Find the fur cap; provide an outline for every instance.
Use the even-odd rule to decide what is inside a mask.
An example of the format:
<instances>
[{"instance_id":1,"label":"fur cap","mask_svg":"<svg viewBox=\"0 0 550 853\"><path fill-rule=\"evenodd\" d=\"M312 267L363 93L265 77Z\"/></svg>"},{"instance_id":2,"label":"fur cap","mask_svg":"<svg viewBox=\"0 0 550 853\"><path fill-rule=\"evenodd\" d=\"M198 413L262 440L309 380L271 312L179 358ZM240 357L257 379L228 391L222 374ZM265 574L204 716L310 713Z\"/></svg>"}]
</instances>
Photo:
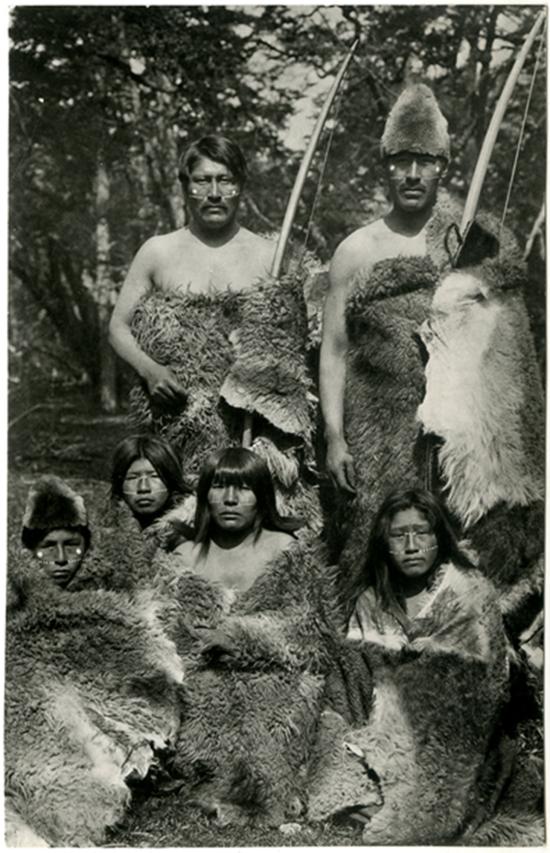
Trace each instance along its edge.
<instances>
[{"instance_id":1,"label":"fur cap","mask_svg":"<svg viewBox=\"0 0 550 853\"><path fill-rule=\"evenodd\" d=\"M447 127L447 121L442 113L431 89L426 84L414 84L404 89L393 106L387 118L381 142L381 153L384 158L405 151L450 159L450 143Z\"/></svg>"},{"instance_id":2,"label":"fur cap","mask_svg":"<svg viewBox=\"0 0 550 853\"><path fill-rule=\"evenodd\" d=\"M29 490L23 519L22 536L22 541L25 547L33 548L37 531L48 531L61 528L88 528L88 517L83 498L72 490L63 480L54 476L40 478Z\"/></svg>"}]
</instances>

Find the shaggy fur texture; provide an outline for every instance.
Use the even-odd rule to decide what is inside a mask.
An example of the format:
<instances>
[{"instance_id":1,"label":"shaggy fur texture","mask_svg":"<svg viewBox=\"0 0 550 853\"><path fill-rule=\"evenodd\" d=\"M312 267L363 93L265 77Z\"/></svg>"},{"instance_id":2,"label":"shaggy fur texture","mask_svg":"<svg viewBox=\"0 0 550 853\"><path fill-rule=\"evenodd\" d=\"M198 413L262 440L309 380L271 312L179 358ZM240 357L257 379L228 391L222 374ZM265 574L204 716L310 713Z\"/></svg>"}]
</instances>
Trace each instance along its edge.
<instances>
[{"instance_id":1,"label":"shaggy fur texture","mask_svg":"<svg viewBox=\"0 0 550 853\"><path fill-rule=\"evenodd\" d=\"M385 645L385 634L363 646L373 670L375 691L374 708L366 724L351 726L331 710L323 714L310 785L309 816L316 821L360 805L377 806L364 831L363 839L366 844L439 844L459 839L473 812L478 814L479 803L490 796L490 787L482 770L491 745L491 738L506 695L507 671L504 631L493 588L476 570L460 571L449 565L442 570L441 579L430 604L414 621L411 632L401 651Z\"/></svg>"},{"instance_id":2,"label":"shaggy fur texture","mask_svg":"<svg viewBox=\"0 0 550 853\"><path fill-rule=\"evenodd\" d=\"M50 530L58 528L86 527L88 522L87 513L82 496L76 493L61 479L52 476L42 478L33 485L29 491L23 519L23 527L22 536L24 542L31 530Z\"/></svg>"},{"instance_id":3,"label":"shaggy fur texture","mask_svg":"<svg viewBox=\"0 0 550 853\"><path fill-rule=\"evenodd\" d=\"M132 601L124 595L105 591L68 592L34 582L8 613L6 649L5 722L5 789L12 811L21 820L8 821L8 845L20 838L21 821L33 832L53 846L88 846L102 844L106 828L117 823L130 799L126 778L143 778L155 760L155 753L174 739L178 724L177 696L184 673L173 643L166 638L157 622L154 601L144 594Z\"/></svg>"},{"instance_id":4,"label":"shaggy fur texture","mask_svg":"<svg viewBox=\"0 0 550 853\"><path fill-rule=\"evenodd\" d=\"M134 389L131 395L131 418L134 426L159 432L180 450L186 476L197 475L207 454L228 445L237 445L241 442L245 411L254 412L254 440L252 448L265 459L273 475L282 511L303 515L314 529L319 526L320 513L317 489L306 471L311 465L310 439L313 426L315 401L306 356L307 322L302 294L304 273L295 273L277 281L265 279L246 292L178 296L150 295L136 310L133 321L133 332L141 348L159 363L170 365L188 392L188 399L181 411L166 413L152 408L143 387Z\"/></svg>"},{"instance_id":5,"label":"shaggy fur texture","mask_svg":"<svg viewBox=\"0 0 550 853\"><path fill-rule=\"evenodd\" d=\"M346 308L346 318L349 340L344 407L345 435L355 462L357 495L353 502L347 501L340 511L332 538L346 544L341 562L344 574L348 576L361 566L372 519L381 501L392 487L415 482L425 485L428 466L415 415L424 393L424 357L417 338L417 330L427 317L432 297L439 278L439 266L446 258L442 245L446 228L460 213L448 200L443 199L440 206L436 206L427 234L429 255L425 257L398 257L377 263L368 275L358 274L351 287Z\"/></svg>"},{"instance_id":6,"label":"shaggy fur texture","mask_svg":"<svg viewBox=\"0 0 550 853\"><path fill-rule=\"evenodd\" d=\"M306 542L297 544L274 560L248 591L233 595L191 572L178 568L176 557L162 558L163 568L158 577L159 593L165 597L164 623L186 662L186 703L176 749L174 769L186 781L188 795L209 807L221 820L254 821L277 824L298 813L304 796L304 765L315 734L323 686L323 675L330 662L330 635L342 621L335 594L333 570L326 568L326 556L321 546ZM217 629L214 639L232 650L227 660L208 650L201 656L196 653L202 642L212 640L212 632L204 633L203 628Z\"/></svg>"},{"instance_id":7,"label":"shaggy fur texture","mask_svg":"<svg viewBox=\"0 0 550 853\"><path fill-rule=\"evenodd\" d=\"M405 151L426 154L436 157L450 158L450 143L447 127L447 121L441 112L435 96L429 87L424 84L416 84L406 88L397 99L388 116L381 142L381 156L389 156Z\"/></svg>"},{"instance_id":8,"label":"shaggy fur texture","mask_svg":"<svg viewBox=\"0 0 550 853\"><path fill-rule=\"evenodd\" d=\"M433 299L430 321L423 326L422 337L429 354L426 370L426 394L417 414L425 430L435 433L445 441L439 453L441 473L449 507L467 529L501 501L513 506L526 506L543 499L544 479L544 416L541 385L526 310L517 288L518 270L496 266L495 262L488 262L479 268L449 274L442 280Z\"/></svg>"},{"instance_id":9,"label":"shaggy fur texture","mask_svg":"<svg viewBox=\"0 0 550 853\"><path fill-rule=\"evenodd\" d=\"M487 260L475 267L454 272L444 277L435 293L428 322L423 325L422 338L430 356L426 368L426 394L417 414L423 429L438 436L442 441L439 451L439 474L444 498L480 556L480 566L499 588L508 625L520 631L525 620L532 617L531 602L537 596L539 567L544 545L544 418L543 395L529 323L521 292L526 271L510 251L499 260Z\"/></svg>"}]
</instances>

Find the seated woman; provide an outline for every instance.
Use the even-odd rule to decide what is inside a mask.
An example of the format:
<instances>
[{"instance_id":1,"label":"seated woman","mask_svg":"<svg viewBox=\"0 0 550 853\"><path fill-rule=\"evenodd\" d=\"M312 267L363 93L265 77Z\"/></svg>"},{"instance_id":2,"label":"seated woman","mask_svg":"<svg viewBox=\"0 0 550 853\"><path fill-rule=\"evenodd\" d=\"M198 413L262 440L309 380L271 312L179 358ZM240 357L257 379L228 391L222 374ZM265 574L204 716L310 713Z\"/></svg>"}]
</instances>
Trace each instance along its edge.
<instances>
[{"instance_id":1,"label":"seated woman","mask_svg":"<svg viewBox=\"0 0 550 853\"><path fill-rule=\"evenodd\" d=\"M443 507L432 495L419 489L392 493L380 507L371 530L364 567L351 598L348 643L369 662L374 684L374 700L365 723L340 709L323 711L310 788L309 813L314 820L350 813L364 821L363 841L370 844L430 844L454 841L476 827L492 804L497 763L494 747L498 721L507 696L508 662L505 635L495 590L460 549ZM330 705L331 678L327 690Z\"/></svg>"},{"instance_id":2,"label":"seated woman","mask_svg":"<svg viewBox=\"0 0 550 853\"><path fill-rule=\"evenodd\" d=\"M217 582L227 588L244 591L249 588L263 571L266 565L297 540L292 535L301 525L300 520L281 516L277 510L273 482L267 465L257 454L244 448L232 447L223 450L212 456L202 467L198 482L194 540L179 545L174 552L188 568L193 569L209 580Z\"/></svg>"},{"instance_id":3,"label":"seated woman","mask_svg":"<svg viewBox=\"0 0 550 853\"><path fill-rule=\"evenodd\" d=\"M265 462L249 449L231 448L221 451L203 466L198 485L195 541L178 546L171 554L158 554L160 566L156 579L157 595L165 602L161 616L184 661L186 676L186 700L172 766L193 799L221 821L255 821L278 824L300 812L305 778L303 770L314 736L316 719L320 711L324 671L328 663L321 636L324 610L336 609L336 587L321 543L313 537L299 539L291 534L300 526L299 520L281 517L276 509L273 483Z\"/></svg>"},{"instance_id":4,"label":"seated woman","mask_svg":"<svg viewBox=\"0 0 550 853\"><path fill-rule=\"evenodd\" d=\"M124 501L140 524L142 530L147 528L174 507L191 492L183 479L180 461L169 443L160 437L149 435L136 435L127 437L116 446L113 456L111 479L111 496L114 501Z\"/></svg>"}]
</instances>

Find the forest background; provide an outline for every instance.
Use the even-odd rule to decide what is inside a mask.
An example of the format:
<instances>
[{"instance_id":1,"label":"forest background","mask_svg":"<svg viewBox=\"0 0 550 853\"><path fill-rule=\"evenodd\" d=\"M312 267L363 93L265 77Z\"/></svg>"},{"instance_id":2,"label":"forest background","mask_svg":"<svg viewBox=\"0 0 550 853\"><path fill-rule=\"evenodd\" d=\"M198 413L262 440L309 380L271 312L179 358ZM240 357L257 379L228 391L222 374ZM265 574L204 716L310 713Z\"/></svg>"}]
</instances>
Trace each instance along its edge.
<instances>
[{"instance_id":1,"label":"forest background","mask_svg":"<svg viewBox=\"0 0 550 853\"><path fill-rule=\"evenodd\" d=\"M256 232L271 233L278 231L311 124L326 90L354 38L361 39L338 102L329 119L301 200L292 238L299 247L305 245L326 262L344 236L383 210L386 202L378 148L385 117L405 81L418 74L429 81L449 122L453 154L445 185L464 198L487 125L515 55L541 7L516 5L434 6L21 6L12 8L10 34L9 390L12 462L38 471L47 443L49 459L80 465L91 459L88 443L99 440L104 470L103 424L120 424L132 377L107 343L107 322L131 259L145 238L183 226L186 216L177 175L177 160L190 141L208 132L221 132L237 140L249 158L251 175L242 203L242 223ZM544 192L546 177L546 55L538 54L535 49L527 60L504 119L482 194L482 205L501 218L519 139L521 147L506 220L526 252L530 269L528 304L540 362L544 368L545 293Z\"/></svg>"}]
</instances>

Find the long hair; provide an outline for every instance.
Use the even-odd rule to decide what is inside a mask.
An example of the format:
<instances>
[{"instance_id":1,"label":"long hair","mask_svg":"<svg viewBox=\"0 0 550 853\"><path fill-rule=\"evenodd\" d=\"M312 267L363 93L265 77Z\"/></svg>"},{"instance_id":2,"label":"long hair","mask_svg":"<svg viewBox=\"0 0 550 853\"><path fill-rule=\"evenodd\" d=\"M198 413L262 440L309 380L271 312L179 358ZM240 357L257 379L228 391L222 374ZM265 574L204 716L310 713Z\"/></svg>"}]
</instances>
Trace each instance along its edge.
<instances>
[{"instance_id":1,"label":"long hair","mask_svg":"<svg viewBox=\"0 0 550 853\"><path fill-rule=\"evenodd\" d=\"M257 500L257 508L260 525L258 532L262 528L270 530L292 533L302 526L302 521L296 518L281 516L277 510L274 486L268 466L262 458L252 451L244 448L230 447L211 455L203 465L199 477L197 492L197 504L195 518L195 542L208 543L211 532L211 516L208 500L208 494L214 481L216 485L241 487L245 486L252 490Z\"/></svg>"},{"instance_id":2,"label":"long hair","mask_svg":"<svg viewBox=\"0 0 550 853\"><path fill-rule=\"evenodd\" d=\"M113 454L111 474L111 499L123 499L123 485L128 469L133 462L141 458L147 459L155 469L162 480L170 495L170 501L177 497L187 495L192 491L184 482L181 469L181 463L171 445L165 440L159 437L150 435L134 435L123 439L116 447Z\"/></svg>"},{"instance_id":3,"label":"long hair","mask_svg":"<svg viewBox=\"0 0 550 853\"><path fill-rule=\"evenodd\" d=\"M223 136L218 134L204 136L190 145L181 157L178 169L178 176L185 190L187 190L191 172L199 160L207 158L217 163L221 163L229 169L241 187L245 185L247 174L247 165L243 154L238 144Z\"/></svg>"},{"instance_id":4,"label":"long hair","mask_svg":"<svg viewBox=\"0 0 550 853\"><path fill-rule=\"evenodd\" d=\"M463 568L473 568L473 564L467 555L461 550L447 512L439 500L431 493L421 489L398 490L389 494L382 503L373 521L367 545L366 557L363 568L349 595L351 609L355 604L356 600L365 589L372 586L381 607L388 610L398 616L404 611L389 550L389 533L392 520L398 512L413 508L423 514L429 522L436 537L438 549L433 569L449 561Z\"/></svg>"}]
</instances>

